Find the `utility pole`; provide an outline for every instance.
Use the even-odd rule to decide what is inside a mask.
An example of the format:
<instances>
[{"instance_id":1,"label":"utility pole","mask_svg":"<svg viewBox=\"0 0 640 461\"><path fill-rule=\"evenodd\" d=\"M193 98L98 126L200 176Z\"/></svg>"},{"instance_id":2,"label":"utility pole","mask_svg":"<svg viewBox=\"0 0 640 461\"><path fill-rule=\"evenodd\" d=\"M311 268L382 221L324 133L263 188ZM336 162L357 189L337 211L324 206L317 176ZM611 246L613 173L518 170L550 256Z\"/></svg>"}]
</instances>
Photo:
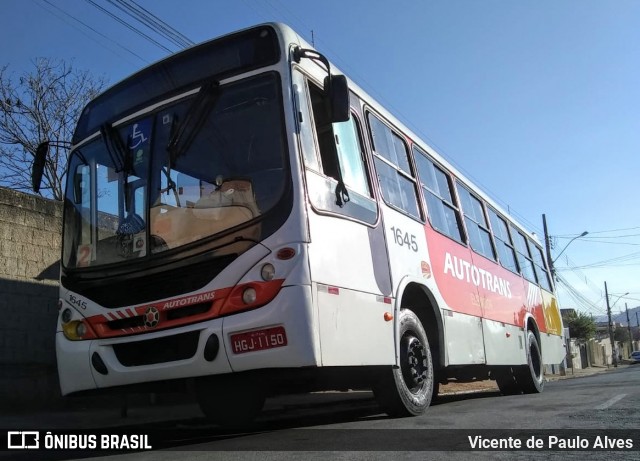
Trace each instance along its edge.
<instances>
[{"instance_id":1,"label":"utility pole","mask_svg":"<svg viewBox=\"0 0 640 461\"><path fill-rule=\"evenodd\" d=\"M548 233L546 218L545 213L542 216L543 223L543 227L545 243L546 255L547 259L552 282L555 286L555 269L551 255L551 248L550 239Z\"/></svg>"},{"instance_id":2,"label":"utility pole","mask_svg":"<svg viewBox=\"0 0 640 461\"><path fill-rule=\"evenodd\" d=\"M625 305L626 313L628 330L629 336L629 340L630 344L629 355L633 350L633 338L631 332L631 328L629 314L627 303L625 301Z\"/></svg>"},{"instance_id":3,"label":"utility pole","mask_svg":"<svg viewBox=\"0 0 640 461\"><path fill-rule=\"evenodd\" d=\"M615 348L615 343L613 335L612 317L610 304L609 303L609 297L608 293L607 282L604 282L605 288L605 296L607 308L608 322L608 328L610 339L611 346L612 350L612 360L613 366L617 368L617 358Z\"/></svg>"}]
</instances>

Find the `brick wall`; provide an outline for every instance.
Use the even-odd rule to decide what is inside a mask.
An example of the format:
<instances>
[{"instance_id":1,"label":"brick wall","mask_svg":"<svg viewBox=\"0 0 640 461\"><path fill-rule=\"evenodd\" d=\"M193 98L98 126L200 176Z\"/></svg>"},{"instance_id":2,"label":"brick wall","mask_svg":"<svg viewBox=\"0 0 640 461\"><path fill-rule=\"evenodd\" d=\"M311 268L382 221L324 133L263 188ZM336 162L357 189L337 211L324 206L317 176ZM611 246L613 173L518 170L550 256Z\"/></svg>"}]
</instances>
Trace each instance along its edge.
<instances>
[{"instance_id":1,"label":"brick wall","mask_svg":"<svg viewBox=\"0 0 640 461\"><path fill-rule=\"evenodd\" d=\"M55 346L54 342L57 311L59 262L61 242L62 204L5 188L0 189L0 408L31 406L41 406L47 402L53 402L59 395L59 388L55 371Z\"/></svg>"}]
</instances>

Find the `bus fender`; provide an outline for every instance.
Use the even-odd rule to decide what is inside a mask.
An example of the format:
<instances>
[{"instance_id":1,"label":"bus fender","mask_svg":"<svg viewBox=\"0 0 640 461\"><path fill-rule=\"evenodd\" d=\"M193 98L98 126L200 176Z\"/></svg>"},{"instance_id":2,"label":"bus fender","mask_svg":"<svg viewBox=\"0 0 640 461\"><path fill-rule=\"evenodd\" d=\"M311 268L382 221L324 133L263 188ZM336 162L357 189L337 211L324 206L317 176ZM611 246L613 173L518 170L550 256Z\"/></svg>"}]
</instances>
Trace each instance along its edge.
<instances>
[{"instance_id":1,"label":"bus fender","mask_svg":"<svg viewBox=\"0 0 640 461\"><path fill-rule=\"evenodd\" d=\"M407 276L399 282L395 295L394 315L395 359L395 366L398 366L400 362L399 351L399 326L400 310L403 308L409 308L417 315L426 331L429 339L431 349L438 352L438 356L433 359L441 367L446 365L446 360L445 333L441 310L434 294L430 288L424 282L424 280L417 277Z\"/></svg>"}]
</instances>

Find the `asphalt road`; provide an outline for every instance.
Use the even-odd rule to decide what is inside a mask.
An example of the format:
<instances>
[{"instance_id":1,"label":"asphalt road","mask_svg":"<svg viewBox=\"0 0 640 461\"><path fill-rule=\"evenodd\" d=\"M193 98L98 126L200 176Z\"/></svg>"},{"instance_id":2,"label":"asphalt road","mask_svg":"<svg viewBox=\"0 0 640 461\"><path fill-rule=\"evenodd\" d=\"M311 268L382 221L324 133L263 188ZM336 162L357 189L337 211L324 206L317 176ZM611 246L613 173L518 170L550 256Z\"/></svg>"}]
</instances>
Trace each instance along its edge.
<instances>
[{"instance_id":1,"label":"asphalt road","mask_svg":"<svg viewBox=\"0 0 640 461\"><path fill-rule=\"evenodd\" d=\"M544 393L535 395L501 396L496 391L442 397L421 417L393 419L381 413L369 393L354 394L355 400L336 399L329 395L318 395L318 403L271 409L265 412L251 429L240 432L223 431L199 418L184 418L159 423L129 426L124 429L133 433L152 433L154 450L93 458L112 461L131 460L225 460L248 459L254 460L309 459L413 459L570 459L603 459L640 460L640 366L632 366L602 374L547 383ZM29 459L78 459L88 457L89 453L38 452L38 456ZM493 444L517 449L497 451L470 447L473 441L486 447ZM611 443L633 444L633 451L616 450ZM526 443L539 443L544 449L553 443L553 451L527 448ZM610 446L596 450L593 446L597 438ZM576 450L576 446L588 447L588 451Z\"/></svg>"}]
</instances>

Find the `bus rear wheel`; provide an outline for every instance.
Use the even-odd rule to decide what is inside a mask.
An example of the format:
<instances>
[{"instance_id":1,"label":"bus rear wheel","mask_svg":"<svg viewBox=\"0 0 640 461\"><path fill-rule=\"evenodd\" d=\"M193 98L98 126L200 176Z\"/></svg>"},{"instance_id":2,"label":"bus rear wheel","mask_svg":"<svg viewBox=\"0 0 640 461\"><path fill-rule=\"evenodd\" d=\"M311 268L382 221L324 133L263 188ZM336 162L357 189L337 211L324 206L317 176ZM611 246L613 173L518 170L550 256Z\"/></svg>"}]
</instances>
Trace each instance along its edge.
<instances>
[{"instance_id":1,"label":"bus rear wheel","mask_svg":"<svg viewBox=\"0 0 640 461\"><path fill-rule=\"evenodd\" d=\"M521 390L524 394L538 393L542 392L544 388L544 381L543 364L539 344L535 334L532 330L527 330L526 336L527 354L527 364L522 366L514 367L514 374Z\"/></svg>"},{"instance_id":2,"label":"bus rear wheel","mask_svg":"<svg viewBox=\"0 0 640 461\"><path fill-rule=\"evenodd\" d=\"M521 393L521 389L519 383L518 383L511 367L508 367L491 373L493 375L500 391L504 395L515 395Z\"/></svg>"},{"instance_id":3,"label":"bus rear wheel","mask_svg":"<svg viewBox=\"0 0 640 461\"><path fill-rule=\"evenodd\" d=\"M232 428L248 426L261 411L266 399L266 393L255 380L241 374L226 375L201 377L196 380L196 394L199 405L206 418L219 425Z\"/></svg>"},{"instance_id":4,"label":"bus rear wheel","mask_svg":"<svg viewBox=\"0 0 640 461\"><path fill-rule=\"evenodd\" d=\"M420 321L414 312L409 309L404 309L400 311L399 326L399 338L400 366L386 370L374 388L375 397L385 412L391 416L414 416L422 414L429 407L432 397L434 385L434 374L432 357L428 339L425 331Z\"/></svg>"}]
</instances>

